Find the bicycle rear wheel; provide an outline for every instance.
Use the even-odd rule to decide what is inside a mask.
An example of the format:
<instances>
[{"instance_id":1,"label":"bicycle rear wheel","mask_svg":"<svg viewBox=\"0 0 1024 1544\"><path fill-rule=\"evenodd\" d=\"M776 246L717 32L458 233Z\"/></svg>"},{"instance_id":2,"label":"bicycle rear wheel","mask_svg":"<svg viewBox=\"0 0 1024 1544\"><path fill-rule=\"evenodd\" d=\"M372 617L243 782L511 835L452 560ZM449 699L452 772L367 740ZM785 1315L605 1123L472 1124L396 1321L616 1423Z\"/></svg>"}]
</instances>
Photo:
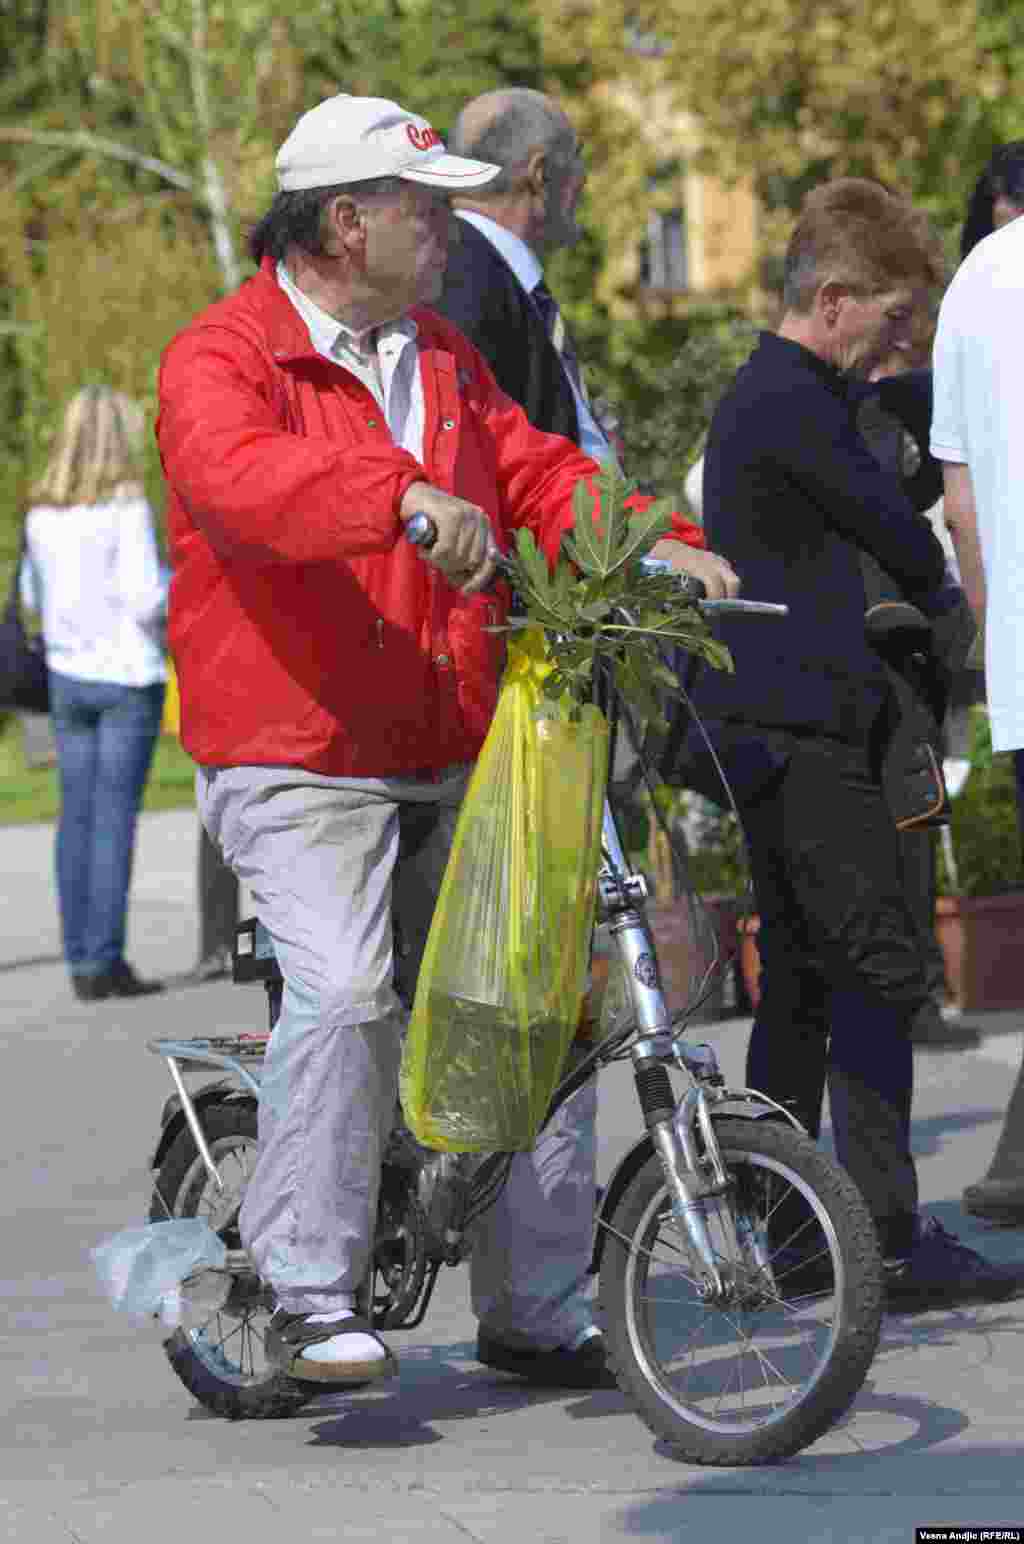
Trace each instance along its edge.
<instances>
[{"instance_id":1,"label":"bicycle rear wheel","mask_svg":"<svg viewBox=\"0 0 1024 1544\"><path fill-rule=\"evenodd\" d=\"M863 1384L879 1341L883 1299L882 1268L874 1227L861 1195L844 1171L799 1132L773 1121L715 1120L716 1135L734 1187L724 1206L713 1198L704 1204L719 1268L730 1285L726 1302L704 1302L696 1290L699 1274L684 1230L674 1214L661 1163L655 1156L639 1171L610 1219L599 1291L609 1358L621 1387L651 1430L690 1462L735 1466L775 1462L801 1451L839 1421Z\"/></svg>"},{"instance_id":2,"label":"bicycle rear wheel","mask_svg":"<svg viewBox=\"0 0 1024 1544\"><path fill-rule=\"evenodd\" d=\"M204 1407L228 1419L277 1418L296 1412L316 1395L316 1387L294 1380L266 1358L264 1338L274 1304L272 1294L250 1265L233 1275L226 1301L172 1332L163 1347L175 1374ZM169 1149L157 1177L150 1219L157 1222L167 1217L203 1217L232 1250L239 1251L238 1214L256 1153L258 1119L253 1101L232 1101L206 1108L203 1113L204 1135L226 1186L218 1192L209 1177L190 1132L185 1127Z\"/></svg>"}]
</instances>

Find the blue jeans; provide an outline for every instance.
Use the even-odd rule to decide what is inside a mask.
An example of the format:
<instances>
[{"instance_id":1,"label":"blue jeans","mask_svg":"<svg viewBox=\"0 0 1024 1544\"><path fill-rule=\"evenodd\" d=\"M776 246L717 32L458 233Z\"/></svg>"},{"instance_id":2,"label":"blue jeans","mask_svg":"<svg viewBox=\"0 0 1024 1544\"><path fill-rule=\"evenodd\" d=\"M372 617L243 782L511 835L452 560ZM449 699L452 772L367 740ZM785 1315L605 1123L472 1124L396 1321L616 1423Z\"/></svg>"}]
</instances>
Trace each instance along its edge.
<instances>
[{"instance_id":1,"label":"blue jeans","mask_svg":"<svg viewBox=\"0 0 1024 1544\"><path fill-rule=\"evenodd\" d=\"M72 974L93 975L105 972L123 959L126 912L138 811L161 720L165 682L139 687L82 680L49 672L51 706L60 772L62 804L56 839L56 875L66 959Z\"/></svg>"}]
</instances>

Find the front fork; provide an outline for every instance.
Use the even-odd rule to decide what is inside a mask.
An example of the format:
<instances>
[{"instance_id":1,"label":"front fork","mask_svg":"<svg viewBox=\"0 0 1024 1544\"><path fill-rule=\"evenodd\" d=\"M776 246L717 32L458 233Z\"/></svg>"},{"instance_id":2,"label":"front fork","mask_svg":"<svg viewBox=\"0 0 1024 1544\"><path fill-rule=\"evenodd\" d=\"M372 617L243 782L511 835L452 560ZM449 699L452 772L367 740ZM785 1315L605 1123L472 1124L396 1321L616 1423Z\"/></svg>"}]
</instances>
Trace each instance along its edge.
<instances>
[{"instance_id":1,"label":"front fork","mask_svg":"<svg viewBox=\"0 0 1024 1544\"><path fill-rule=\"evenodd\" d=\"M723 1162L711 1120L707 1092L697 1081L677 1103L665 1064L674 1060L701 1081L722 1083L714 1053L710 1046L684 1047L673 1039L656 957L646 922L636 905L647 892L642 878L630 872L610 810L606 805L603 836L605 858L599 876L601 902L629 989L639 1036L631 1051L636 1086L647 1129L661 1162L674 1213L691 1245L700 1273L697 1290L704 1300L723 1300L732 1286L724 1279L708 1232L705 1202L713 1196L732 1218L731 1184Z\"/></svg>"}]
</instances>

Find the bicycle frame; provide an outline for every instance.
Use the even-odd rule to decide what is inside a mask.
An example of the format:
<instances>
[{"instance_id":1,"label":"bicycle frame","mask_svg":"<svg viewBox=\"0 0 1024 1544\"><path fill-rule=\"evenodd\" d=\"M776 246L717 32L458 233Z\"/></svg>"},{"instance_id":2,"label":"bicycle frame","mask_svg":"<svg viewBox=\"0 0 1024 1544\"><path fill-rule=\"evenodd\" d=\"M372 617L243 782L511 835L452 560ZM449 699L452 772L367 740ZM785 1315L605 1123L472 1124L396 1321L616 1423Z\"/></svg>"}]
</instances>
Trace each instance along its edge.
<instances>
[{"instance_id":1,"label":"bicycle frame","mask_svg":"<svg viewBox=\"0 0 1024 1544\"><path fill-rule=\"evenodd\" d=\"M677 1023L671 1021L663 991L655 946L644 913L646 882L628 863L609 802L605 799L601 860L598 876L598 921L608 924L629 989L631 1012L626 1026L615 1026L581 1059L554 1091L549 1118L567 1098L613 1059L629 1055L648 1137L622 1158L607 1192L611 1199L620 1190L619 1175L628 1178L639 1152L649 1143L660 1157L675 1211L704 1273L700 1291L710 1301L726 1296L728 1285L721 1276L706 1226L704 1203L715 1196L728 1205L729 1182L715 1135L710 1109L724 1102L753 1102L772 1109L801 1130L791 1113L755 1090L725 1088L713 1047L684 1041L685 1021L697 1004L690 1004ZM219 1193L225 1186L202 1129L201 1104L224 1086L220 1083L193 1096L185 1081L184 1070L220 1070L239 1082L242 1094L258 1098L262 1057L270 1035L151 1040L146 1048L166 1061L179 1107L206 1171ZM667 1073L671 1065L691 1078L690 1088L677 1101ZM485 1170L491 1183L493 1165Z\"/></svg>"}]
</instances>

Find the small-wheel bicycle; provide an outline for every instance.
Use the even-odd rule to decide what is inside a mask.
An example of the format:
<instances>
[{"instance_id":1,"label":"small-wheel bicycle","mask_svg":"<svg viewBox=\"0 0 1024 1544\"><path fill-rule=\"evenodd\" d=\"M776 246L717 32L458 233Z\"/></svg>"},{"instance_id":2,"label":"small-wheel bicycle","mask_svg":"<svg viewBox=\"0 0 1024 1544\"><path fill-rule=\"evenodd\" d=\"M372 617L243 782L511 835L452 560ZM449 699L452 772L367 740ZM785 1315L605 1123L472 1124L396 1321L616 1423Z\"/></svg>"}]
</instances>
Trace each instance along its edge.
<instances>
[{"instance_id":1,"label":"small-wheel bicycle","mask_svg":"<svg viewBox=\"0 0 1024 1544\"><path fill-rule=\"evenodd\" d=\"M625 989L594 1043L577 1050L552 1102L552 1110L613 1061L630 1060L645 1132L621 1158L599 1201L592 1265L608 1356L620 1387L646 1425L684 1459L701 1464L744 1465L780 1461L804 1449L837 1423L861 1388L878 1345L883 1303L882 1266L873 1222L852 1179L810 1140L789 1111L753 1089L726 1087L711 1046L691 1042L685 1031L719 967L715 949L686 1010L673 1019L666 1008L654 943L644 915L645 883L627 861L612 811L605 801L598 918L607 925ZM152 1041L148 1048L166 1060L176 1092L165 1104L155 1156L151 1219L204 1217L228 1247L226 1264L183 1292L188 1317L164 1343L173 1370L204 1407L229 1418L272 1417L295 1412L322 1390L285 1374L264 1355L264 1332L275 1301L241 1247L237 1216L256 1151L260 1068L268 1035ZM463 1262L471 1251L474 1222L499 1194L512 1155L447 1155L422 1148L399 1119L384 1155L374 1250L362 1308L381 1330L412 1329L424 1320L440 1269ZM257 921L240 925L234 979L264 981L273 1025L280 1007L282 982L269 937ZM702 601L702 609L779 610L753 601ZM220 1076L197 1084L194 1076L213 1070Z\"/></svg>"}]
</instances>

